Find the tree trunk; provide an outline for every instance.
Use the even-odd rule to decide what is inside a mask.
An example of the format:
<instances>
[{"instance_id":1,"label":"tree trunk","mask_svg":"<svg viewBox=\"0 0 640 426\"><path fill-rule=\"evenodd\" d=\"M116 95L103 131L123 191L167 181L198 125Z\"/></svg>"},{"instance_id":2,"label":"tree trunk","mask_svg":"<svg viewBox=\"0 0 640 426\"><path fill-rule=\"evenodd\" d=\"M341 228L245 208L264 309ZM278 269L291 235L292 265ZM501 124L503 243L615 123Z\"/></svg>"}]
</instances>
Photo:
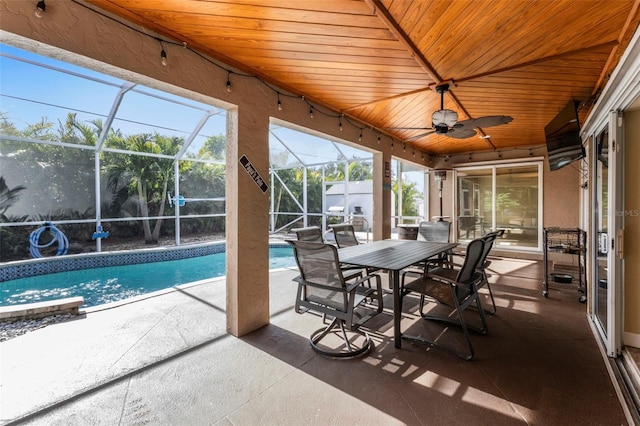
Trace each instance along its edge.
<instances>
[{"instance_id":1,"label":"tree trunk","mask_svg":"<svg viewBox=\"0 0 640 426\"><path fill-rule=\"evenodd\" d=\"M168 183L168 175L164 178L160 207L159 216L163 216L164 212L165 202L166 204L166 198ZM153 231L152 238L157 242L159 239L161 228L162 222L163 224L163 219L158 219L155 224L154 230Z\"/></svg>"},{"instance_id":2,"label":"tree trunk","mask_svg":"<svg viewBox=\"0 0 640 426\"><path fill-rule=\"evenodd\" d=\"M154 241L151 233L149 220L148 217L148 208L146 194L146 188L142 183L140 179L138 179L137 185L139 200L139 204L140 208L141 216L146 218L142 220L143 224L143 228L145 240L145 244L157 244L157 239Z\"/></svg>"}]
</instances>

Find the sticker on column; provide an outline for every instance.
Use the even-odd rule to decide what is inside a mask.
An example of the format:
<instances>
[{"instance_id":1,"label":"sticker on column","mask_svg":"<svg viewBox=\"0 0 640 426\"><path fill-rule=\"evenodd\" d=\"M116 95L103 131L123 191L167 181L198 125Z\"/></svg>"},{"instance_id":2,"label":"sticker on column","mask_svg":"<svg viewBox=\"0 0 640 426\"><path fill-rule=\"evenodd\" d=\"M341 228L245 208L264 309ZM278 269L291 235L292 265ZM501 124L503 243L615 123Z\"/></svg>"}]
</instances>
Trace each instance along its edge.
<instances>
[{"instance_id":1,"label":"sticker on column","mask_svg":"<svg viewBox=\"0 0 640 426\"><path fill-rule=\"evenodd\" d=\"M265 194L268 190L268 186L260 175L245 155L243 155L239 160L239 161L247 172L252 178L256 184Z\"/></svg>"}]
</instances>

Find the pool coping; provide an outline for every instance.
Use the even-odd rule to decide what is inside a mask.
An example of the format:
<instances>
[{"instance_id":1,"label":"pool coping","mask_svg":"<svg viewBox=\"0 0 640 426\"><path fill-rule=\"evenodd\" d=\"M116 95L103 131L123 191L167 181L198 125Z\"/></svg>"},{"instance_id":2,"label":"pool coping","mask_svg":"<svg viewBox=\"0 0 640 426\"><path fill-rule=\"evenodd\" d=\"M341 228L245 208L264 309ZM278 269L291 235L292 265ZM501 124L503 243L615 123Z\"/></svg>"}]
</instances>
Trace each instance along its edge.
<instances>
[{"instance_id":1,"label":"pool coping","mask_svg":"<svg viewBox=\"0 0 640 426\"><path fill-rule=\"evenodd\" d=\"M84 298L80 296L25 304L0 306L0 322L13 322L23 320L27 320L44 318L49 316L70 314L76 316L80 314L79 308L84 302Z\"/></svg>"},{"instance_id":2,"label":"pool coping","mask_svg":"<svg viewBox=\"0 0 640 426\"><path fill-rule=\"evenodd\" d=\"M226 240L205 243L171 246L150 247L142 249L95 252L13 261L0 264L0 283L6 281L45 274L103 267L117 266L184 259L218 253L226 251Z\"/></svg>"}]
</instances>

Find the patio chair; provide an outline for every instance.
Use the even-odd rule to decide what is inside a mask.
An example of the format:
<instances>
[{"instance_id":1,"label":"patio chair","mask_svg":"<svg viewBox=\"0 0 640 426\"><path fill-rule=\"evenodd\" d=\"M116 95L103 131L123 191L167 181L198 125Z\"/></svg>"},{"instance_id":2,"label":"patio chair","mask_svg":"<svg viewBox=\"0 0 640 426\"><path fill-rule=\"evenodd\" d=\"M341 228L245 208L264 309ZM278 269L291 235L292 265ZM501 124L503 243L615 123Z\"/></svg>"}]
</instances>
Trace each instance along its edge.
<instances>
[{"instance_id":1,"label":"patio chair","mask_svg":"<svg viewBox=\"0 0 640 426\"><path fill-rule=\"evenodd\" d=\"M310 311L322 315L324 324L325 318L332 318L328 325L315 331L310 337L309 341L314 351L326 356L338 358L350 358L362 355L370 350L372 343L366 332L360 332L359 327L369 319L381 312L383 308L381 282L379 275L367 275L351 281L345 280L340 264L336 247L329 244L321 244L302 241L286 240L294 248L294 254L301 274L293 280L299 284L295 304L295 312L302 313ZM339 345L333 347L321 341L329 336L338 336ZM364 306L367 298L372 298L377 306L375 310L370 306ZM368 282L370 286L362 286L363 282Z\"/></svg>"},{"instance_id":2,"label":"patio chair","mask_svg":"<svg viewBox=\"0 0 640 426\"><path fill-rule=\"evenodd\" d=\"M290 230L295 233L298 241L304 241L324 243L322 229L317 226L308 226L310 227L296 228Z\"/></svg>"},{"instance_id":3,"label":"patio chair","mask_svg":"<svg viewBox=\"0 0 640 426\"><path fill-rule=\"evenodd\" d=\"M340 248L355 246L360 244L357 239L353 225L346 223L331 225L329 226L334 236L335 242L339 249ZM361 267L351 266L343 264L342 268L343 270L354 269L361 269ZM366 268L364 275L372 274L378 270L374 268Z\"/></svg>"},{"instance_id":4,"label":"patio chair","mask_svg":"<svg viewBox=\"0 0 640 426\"><path fill-rule=\"evenodd\" d=\"M404 285L401 292L400 306L402 310L403 298L412 293L420 294L419 312L421 317L426 320L436 321L458 327L463 331L467 345L467 353L443 346L438 343L411 336L402 336L406 339L420 343L426 343L433 346L437 346L449 351L464 359L469 360L473 358L474 353L469 334L470 330L486 335L488 328L485 316L478 293L477 284L482 278L479 266L483 259L485 242L482 238L478 238L468 244L463 264L459 270L439 267L425 273L419 278ZM425 297L455 309L458 318L424 313ZM480 317L481 328L473 328L467 325L462 312L475 303Z\"/></svg>"},{"instance_id":5,"label":"patio chair","mask_svg":"<svg viewBox=\"0 0 640 426\"><path fill-rule=\"evenodd\" d=\"M468 239L471 233L475 239L476 235L476 226L479 219L475 216L459 216L458 219L458 225L460 230L465 231L466 235L464 236Z\"/></svg>"},{"instance_id":6,"label":"patio chair","mask_svg":"<svg viewBox=\"0 0 640 426\"><path fill-rule=\"evenodd\" d=\"M450 242L450 232L451 222L445 221L438 221L434 222L428 221L420 221L416 240L421 241L444 242ZM415 264L411 266L402 272L402 281L403 283L405 274L421 275L431 267L440 266L452 263L452 250L425 261Z\"/></svg>"},{"instance_id":7,"label":"patio chair","mask_svg":"<svg viewBox=\"0 0 640 426\"><path fill-rule=\"evenodd\" d=\"M353 225L345 223L342 224L330 225L330 227L334 235L335 241L338 247L340 248L358 245L359 243L357 239Z\"/></svg>"},{"instance_id":8,"label":"patio chair","mask_svg":"<svg viewBox=\"0 0 640 426\"><path fill-rule=\"evenodd\" d=\"M323 234L322 229L317 226L308 226L310 227L296 228L292 229L292 232L295 233L298 241L303 241L320 243L324 243ZM345 277L347 281L352 279L363 275L363 269L358 267L358 268L343 265L342 267L343 273L350 271Z\"/></svg>"},{"instance_id":9,"label":"patio chair","mask_svg":"<svg viewBox=\"0 0 640 426\"><path fill-rule=\"evenodd\" d=\"M425 241L446 242L450 242L450 232L451 222L445 221L437 221L433 222L429 221L420 221L418 229L417 240Z\"/></svg>"},{"instance_id":10,"label":"patio chair","mask_svg":"<svg viewBox=\"0 0 640 426\"><path fill-rule=\"evenodd\" d=\"M486 270L491 265L491 261L487 260L488 255L492 248L497 237L504 232L500 230L498 231L493 231L488 233L482 237L485 243L482 257L481 262L478 268L481 274L481 280L477 283L476 287L479 289L485 285L486 285L489 292L490 297L493 307L493 311L487 313L496 314L497 309L494 298L488 278Z\"/></svg>"},{"instance_id":11,"label":"patio chair","mask_svg":"<svg viewBox=\"0 0 640 426\"><path fill-rule=\"evenodd\" d=\"M451 222L445 221L437 221L433 222L427 221L421 221L419 224L417 239L419 241L450 242L450 234ZM441 265L446 262L450 262L452 253L450 250L448 253L443 253L434 259L430 259L428 263L432 264L437 263Z\"/></svg>"}]
</instances>

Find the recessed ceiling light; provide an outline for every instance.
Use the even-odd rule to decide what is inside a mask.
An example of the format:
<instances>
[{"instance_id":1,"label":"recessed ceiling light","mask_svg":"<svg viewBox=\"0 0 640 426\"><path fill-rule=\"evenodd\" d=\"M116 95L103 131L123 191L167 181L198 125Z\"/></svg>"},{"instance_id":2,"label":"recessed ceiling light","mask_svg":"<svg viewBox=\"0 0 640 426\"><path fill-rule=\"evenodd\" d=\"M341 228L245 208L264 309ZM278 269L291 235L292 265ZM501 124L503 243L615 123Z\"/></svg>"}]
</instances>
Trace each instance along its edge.
<instances>
[{"instance_id":1,"label":"recessed ceiling light","mask_svg":"<svg viewBox=\"0 0 640 426\"><path fill-rule=\"evenodd\" d=\"M482 139L489 139L490 137L490 135L480 135L479 138Z\"/></svg>"}]
</instances>

